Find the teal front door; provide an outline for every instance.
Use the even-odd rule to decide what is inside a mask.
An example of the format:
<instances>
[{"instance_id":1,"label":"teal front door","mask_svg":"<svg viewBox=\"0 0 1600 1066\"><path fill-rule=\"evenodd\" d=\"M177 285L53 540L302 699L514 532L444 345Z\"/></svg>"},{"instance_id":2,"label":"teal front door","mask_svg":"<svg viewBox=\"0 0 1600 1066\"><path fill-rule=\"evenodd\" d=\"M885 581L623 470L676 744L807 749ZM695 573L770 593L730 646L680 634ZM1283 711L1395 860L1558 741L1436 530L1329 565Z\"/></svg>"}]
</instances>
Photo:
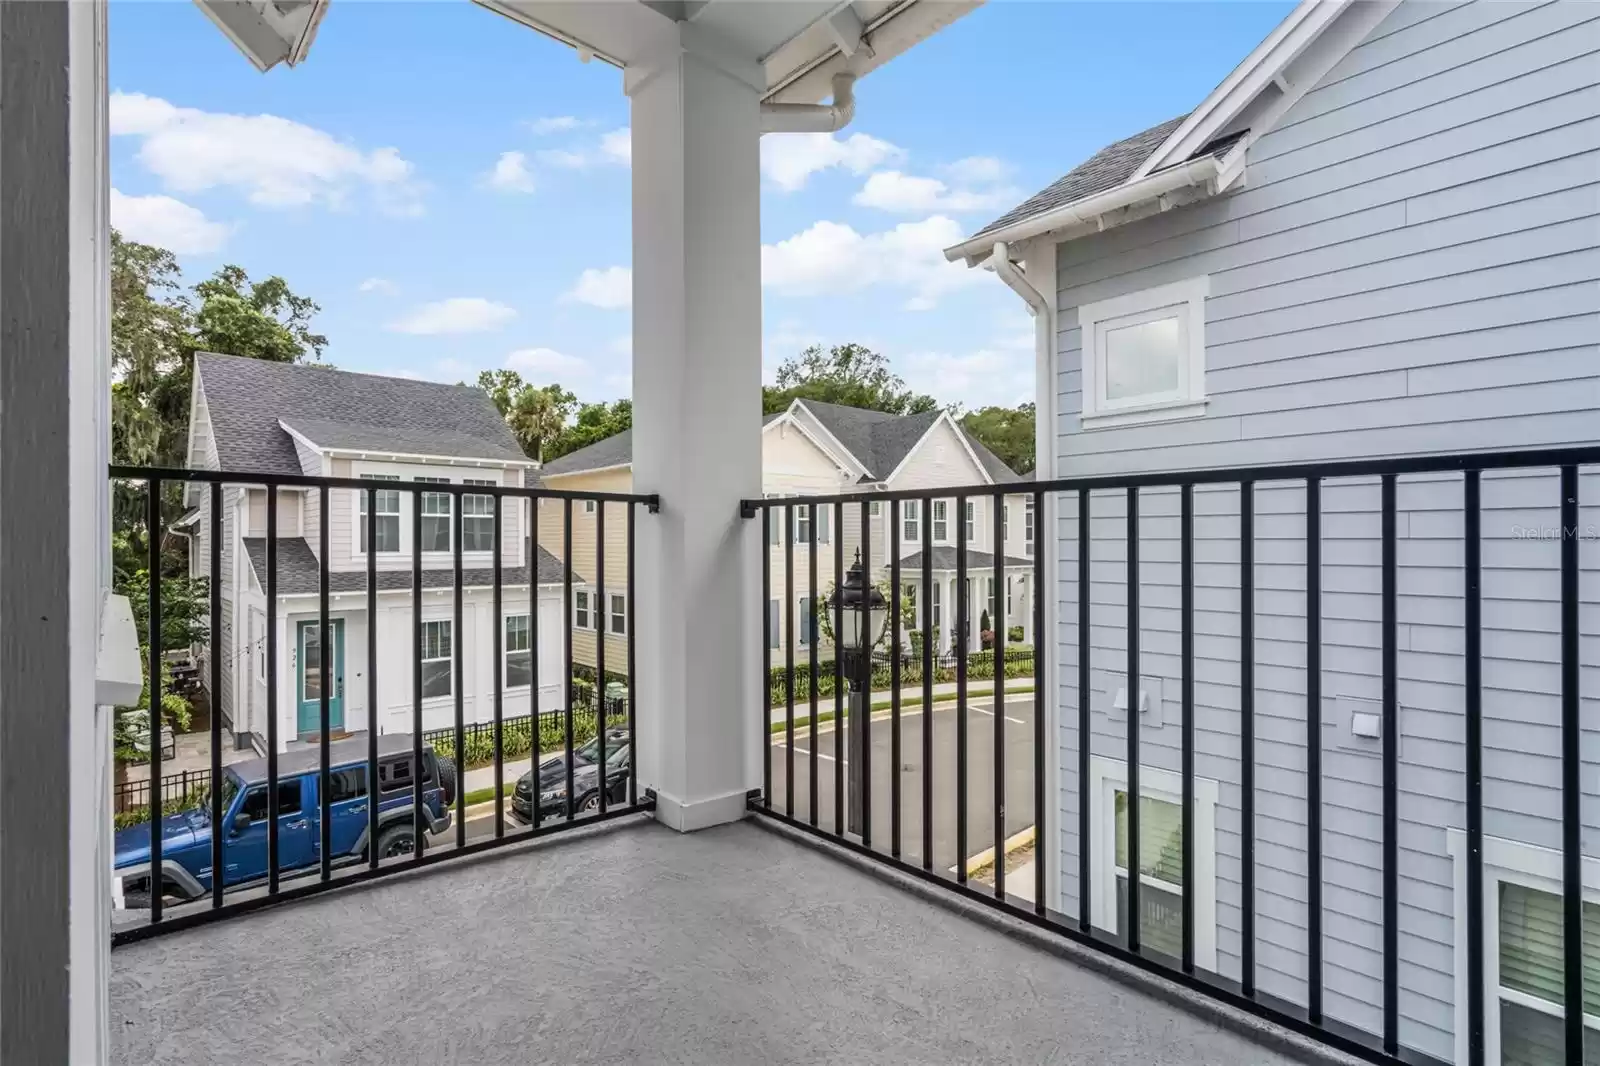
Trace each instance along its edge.
<instances>
[{"instance_id":1,"label":"teal front door","mask_svg":"<svg viewBox=\"0 0 1600 1066\"><path fill-rule=\"evenodd\" d=\"M297 661L299 665L297 730L300 735L321 733L322 666L324 649L317 622L300 622L297 633ZM332 618L328 624L331 635L332 657L330 662L329 725L330 733L343 728L344 661L344 625L342 620Z\"/></svg>"}]
</instances>

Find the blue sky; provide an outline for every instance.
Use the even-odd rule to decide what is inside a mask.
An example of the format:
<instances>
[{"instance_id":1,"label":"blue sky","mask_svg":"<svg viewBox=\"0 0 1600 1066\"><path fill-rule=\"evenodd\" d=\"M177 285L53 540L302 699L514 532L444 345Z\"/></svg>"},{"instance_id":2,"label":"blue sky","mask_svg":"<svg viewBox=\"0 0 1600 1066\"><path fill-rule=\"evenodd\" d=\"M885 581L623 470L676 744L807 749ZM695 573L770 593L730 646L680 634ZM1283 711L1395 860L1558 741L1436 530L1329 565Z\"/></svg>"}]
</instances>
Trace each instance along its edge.
<instances>
[{"instance_id":1,"label":"blue sky","mask_svg":"<svg viewBox=\"0 0 1600 1066\"><path fill-rule=\"evenodd\" d=\"M111 11L113 221L130 237L172 247L192 281L231 261L258 278L277 273L323 306L316 325L331 339L326 358L340 368L460 381L509 364L536 382L558 381L589 401L630 395L628 108L619 73L471 4L333 2L307 63L259 75L192 4L118 2ZM844 133L763 138L764 357L768 370L809 343L863 342L883 352L912 386L968 408L1032 396L1031 326L1020 301L989 273L940 264L937 249L978 228L1110 142L1191 109L1285 15L1292 3L1053 3L994 0L860 83L856 121Z\"/></svg>"}]
</instances>

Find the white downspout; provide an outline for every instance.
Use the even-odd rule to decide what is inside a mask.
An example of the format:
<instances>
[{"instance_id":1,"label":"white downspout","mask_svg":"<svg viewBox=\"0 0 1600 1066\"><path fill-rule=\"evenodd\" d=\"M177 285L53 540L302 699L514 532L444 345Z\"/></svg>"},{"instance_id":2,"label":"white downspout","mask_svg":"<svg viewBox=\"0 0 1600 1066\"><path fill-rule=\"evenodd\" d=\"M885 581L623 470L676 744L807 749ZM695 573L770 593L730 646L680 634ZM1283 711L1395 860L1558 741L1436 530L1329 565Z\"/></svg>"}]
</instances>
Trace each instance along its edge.
<instances>
[{"instance_id":1,"label":"white downspout","mask_svg":"<svg viewBox=\"0 0 1600 1066\"><path fill-rule=\"evenodd\" d=\"M812 132L831 133L844 128L853 118L855 104L853 92L856 74L841 71L832 76L833 99L831 104L806 104L762 102L761 106L761 133L788 132Z\"/></svg>"},{"instance_id":2,"label":"white downspout","mask_svg":"<svg viewBox=\"0 0 1600 1066\"><path fill-rule=\"evenodd\" d=\"M1009 249L1005 242L996 242L989 263L1003 282L1020 296L1028 304L1030 312L1036 319L1036 323L1048 328L1048 304L1045 298L1009 257Z\"/></svg>"}]
</instances>

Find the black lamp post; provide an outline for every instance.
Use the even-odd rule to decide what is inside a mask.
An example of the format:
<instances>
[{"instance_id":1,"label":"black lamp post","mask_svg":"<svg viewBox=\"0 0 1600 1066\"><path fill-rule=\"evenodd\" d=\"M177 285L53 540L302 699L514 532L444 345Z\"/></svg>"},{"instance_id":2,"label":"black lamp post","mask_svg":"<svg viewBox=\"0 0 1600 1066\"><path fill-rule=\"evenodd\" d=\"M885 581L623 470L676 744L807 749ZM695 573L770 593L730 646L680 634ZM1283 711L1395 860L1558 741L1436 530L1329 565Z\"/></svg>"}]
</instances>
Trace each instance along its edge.
<instances>
[{"instance_id":1,"label":"black lamp post","mask_svg":"<svg viewBox=\"0 0 1600 1066\"><path fill-rule=\"evenodd\" d=\"M865 716L871 712L866 705L865 695L872 666L872 651L883 633L887 612L886 599L868 580L862 565L858 548L854 563L830 598L828 608L837 612L840 622L835 641L835 654L841 657L844 675L850 686L848 720L848 830L855 835L861 834L860 816L865 779L862 771L865 761Z\"/></svg>"}]
</instances>

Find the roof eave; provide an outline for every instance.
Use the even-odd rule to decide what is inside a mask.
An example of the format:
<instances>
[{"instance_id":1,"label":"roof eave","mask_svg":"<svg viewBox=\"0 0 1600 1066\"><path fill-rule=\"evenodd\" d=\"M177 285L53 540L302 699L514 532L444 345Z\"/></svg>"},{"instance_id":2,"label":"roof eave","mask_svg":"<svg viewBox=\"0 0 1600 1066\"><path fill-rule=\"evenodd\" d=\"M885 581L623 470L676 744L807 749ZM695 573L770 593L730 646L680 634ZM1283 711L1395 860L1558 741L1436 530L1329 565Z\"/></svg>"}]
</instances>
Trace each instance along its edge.
<instances>
[{"instance_id":1,"label":"roof eave","mask_svg":"<svg viewBox=\"0 0 1600 1066\"><path fill-rule=\"evenodd\" d=\"M1157 200L1181 188L1217 184L1224 171L1236 161L1235 153L1244 150L1241 144L1225 157L1207 156L1180 164L1088 197L1018 221L1002 228L978 235L944 251L945 258L951 262L964 259L969 267L987 263L997 243L1016 244L1074 226L1089 225L1101 228L1101 220L1110 212Z\"/></svg>"}]
</instances>

